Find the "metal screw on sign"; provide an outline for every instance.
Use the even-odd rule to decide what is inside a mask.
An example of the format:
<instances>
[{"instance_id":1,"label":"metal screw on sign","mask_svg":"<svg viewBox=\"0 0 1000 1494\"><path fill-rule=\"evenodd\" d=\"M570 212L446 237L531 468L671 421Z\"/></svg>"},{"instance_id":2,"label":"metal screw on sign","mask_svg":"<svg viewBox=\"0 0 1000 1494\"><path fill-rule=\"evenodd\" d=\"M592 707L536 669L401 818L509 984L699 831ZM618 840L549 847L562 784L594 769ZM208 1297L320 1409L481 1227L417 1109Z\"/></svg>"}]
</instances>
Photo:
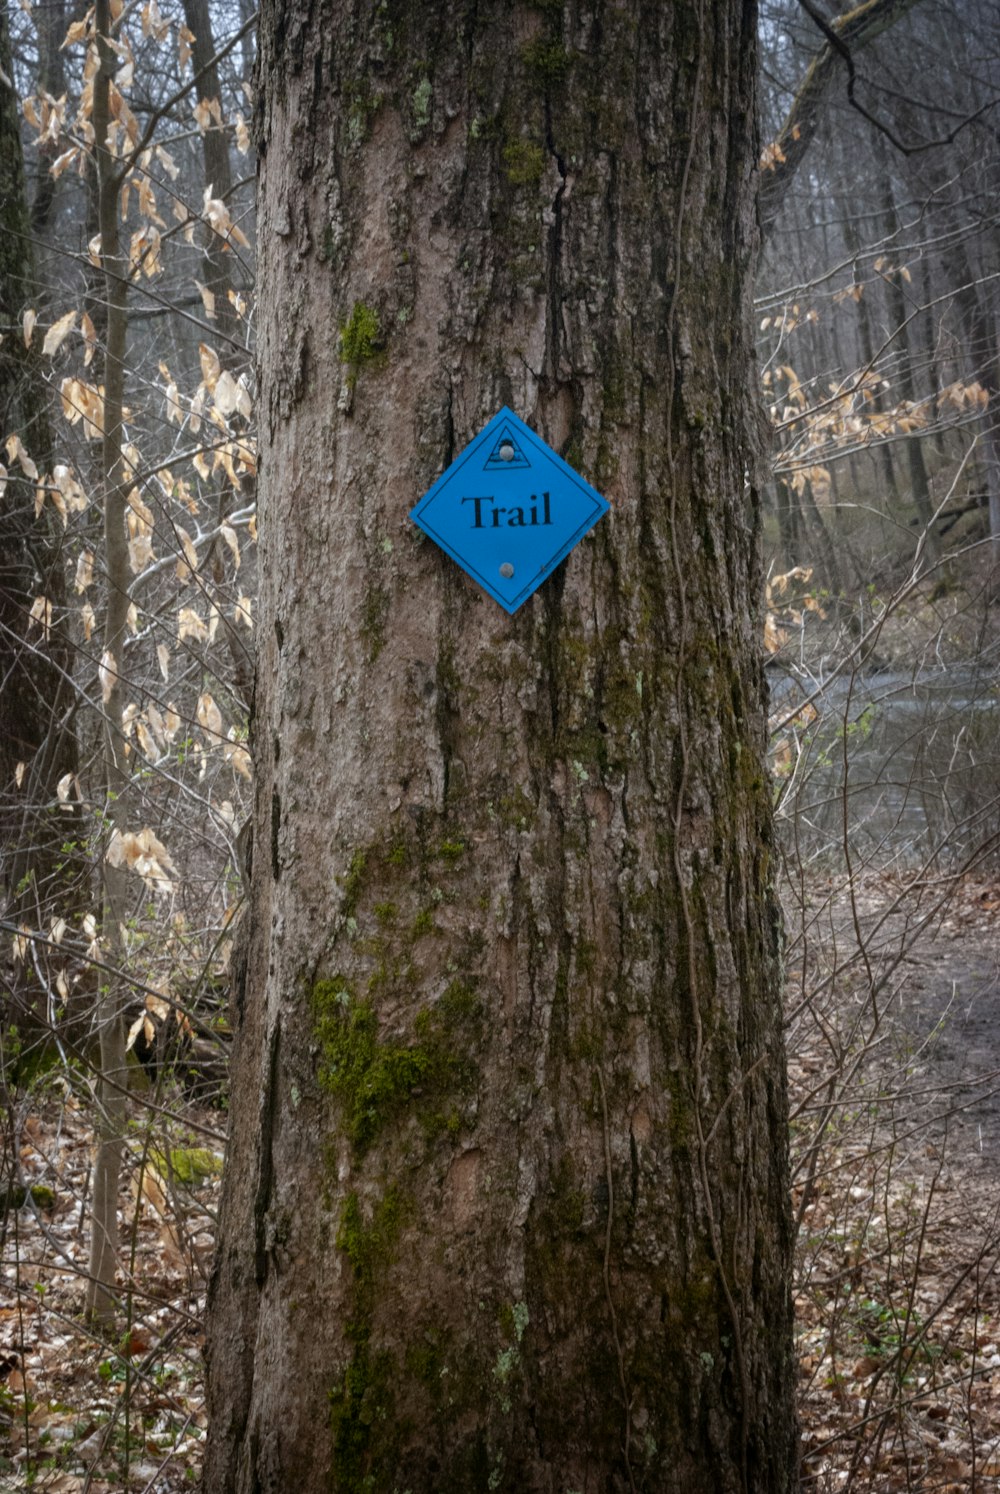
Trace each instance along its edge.
<instances>
[{"instance_id":1,"label":"metal screw on sign","mask_svg":"<svg viewBox=\"0 0 1000 1494\"><path fill-rule=\"evenodd\" d=\"M509 441L505 441L499 446L498 455L502 461L508 462L512 461L515 453L513 444ZM507 574L513 574L512 570ZM506 574L502 570L501 574Z\"/></svg>"},{"instance_id":2,"label":"metal screw on sign","mask_svg":"<svg viewBox=\"0 0 1000 1494\"><path fill-rule=\"evenodd\" d=\"M513 577L514 573L514 568L512 564L508 562L504 562L499 568L499 574L506 579Z\"/></svg>"}]
</instances>

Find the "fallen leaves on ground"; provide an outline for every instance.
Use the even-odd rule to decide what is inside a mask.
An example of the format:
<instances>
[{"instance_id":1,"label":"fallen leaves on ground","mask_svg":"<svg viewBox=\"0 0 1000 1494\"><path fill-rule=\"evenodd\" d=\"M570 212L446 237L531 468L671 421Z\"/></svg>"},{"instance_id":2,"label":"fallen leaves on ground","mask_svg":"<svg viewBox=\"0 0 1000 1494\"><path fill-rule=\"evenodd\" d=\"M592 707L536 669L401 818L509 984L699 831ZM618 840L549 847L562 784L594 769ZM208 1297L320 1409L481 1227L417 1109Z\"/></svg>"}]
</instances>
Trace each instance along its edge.
<instances>
[{"instance_id":1,"label":"fallen leaves on ground","mask_svg":"<svg viewBox=\"0 0 1000 1494\"><path fill-rule=\"evenodd\" d=\"M25 1206L7 1213L0 1295L0 1494L30 1486L39 1490L163 1494L192 1489L200 1475L205 1425L202 1358L204 1302L221 1177L212 1169L178 1187L158 1172L149 1154L181 1145L206 1146L205 1128L219 1140L225 1122L218 1112L179 1106L167 1142L158 1118L151 1131L149 1114L133 1104L128 1156L119 1197L121 1332L109 1343L85 1325L83 1310L88 1250L92 1117L62 1079L46 1082L20 1129L17 1168L28 1189L50 1189L51 1208Z\"/></svg>"}]
</instances>

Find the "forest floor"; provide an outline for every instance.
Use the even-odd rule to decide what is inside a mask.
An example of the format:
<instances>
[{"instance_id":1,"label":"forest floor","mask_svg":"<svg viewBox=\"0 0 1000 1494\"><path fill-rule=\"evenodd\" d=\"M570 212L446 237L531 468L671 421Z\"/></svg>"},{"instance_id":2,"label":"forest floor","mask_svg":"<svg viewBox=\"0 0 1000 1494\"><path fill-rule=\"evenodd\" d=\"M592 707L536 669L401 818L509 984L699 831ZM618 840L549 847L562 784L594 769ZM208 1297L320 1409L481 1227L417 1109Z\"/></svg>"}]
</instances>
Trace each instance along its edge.
<instances>
[{"instance_id":1,"label":"forest floor","mask_svg":"<svg viewBox=\"0 0 1000 1494\"><path fill-rule=\"evenodd\" d=\"M92 1107L59 1081L48 1080L45 1096L20 1120L19 1159L24 1186L47 1190L8 1215L0 1294L0 1494L29 1489L94 1494L139 1490L160 1494L192 1489L199 1481L205 1428L202 1351L206 1291L219 1197L224 1118L218 1111L186 1107L163 1095L173 1114L156 1117L136 1104L122 1195L119 1285L125 1309L120 1337L110 1342L87 1329L82 1318L88 1245L87 1209L93 1142Z\"/></svg>"},{"instance_id":2,"label":"forest floor","mask_svg":"<svg viewBox=\"0 0 1000 1494\"><path fill-rule=\"evenodd\" d=\"M796 1292L804 1491L1000 1491L1000 884L962 879L944 912L923 926L894 907L893 887L873 880L856 889L853 907L840 888L812 886L796 916L808 922L812 971L826 960L833 975L825 993L797 1001L795 968L789 975L789 1038L796 1209L801 1217ZM85 1329L82 1315L93 1111L85 1095L56 1074L14 1119L21 1183L36 1194L7 1213L0 1286L0 1494L32 1489L78 1494L178 1494L199 1481L205 1425L202 1362L205 1296L219 1192L224 1113L161 1099L170 1117L136 1106L121 1206L121 1287L128 1320L113 1345ZM865 957L843 958L855 940Z\"/></svg>"},{"instance_id":3,"label":"forest floor","mask_svg":"<svg viewBox=\"0 0 1000 1494\"><path fill-rule=\"evenodd\" d=\"M814 939L842 974L806 1040L796 1045L793 1022L789 1042L796 1208L801 1217L796 1292L804 1491L1000 1491L1000 883L964 878L955 886L944 913L922 927L880 878L857 889L853 908L841 889L828 897L814 889ZM860 1009L841 1052L834 1021L855 999ZM863 944L870 968L845 956L851 943ZM808 1157L824 1120L812 1186Z\"/></svg>"}]
</instances>

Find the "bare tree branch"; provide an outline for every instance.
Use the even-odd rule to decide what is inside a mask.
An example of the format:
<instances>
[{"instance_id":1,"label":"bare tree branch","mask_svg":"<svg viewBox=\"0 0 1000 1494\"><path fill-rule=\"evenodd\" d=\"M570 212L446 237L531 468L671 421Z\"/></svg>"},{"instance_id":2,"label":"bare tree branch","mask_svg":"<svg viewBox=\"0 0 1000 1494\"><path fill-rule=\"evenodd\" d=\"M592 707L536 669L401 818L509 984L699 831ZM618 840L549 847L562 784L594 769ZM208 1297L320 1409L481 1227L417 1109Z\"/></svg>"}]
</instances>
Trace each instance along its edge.
<instances>
[{"instance_id":1,"label":"bare tree branch","mask_svg":"<svg viewBox=\"0 0 1000 1494\"><path fill-rule=\"evenodd\" d=\"M813 139L821 117L822 109L834 81L838 60L848 65L848 94L854 104L871 120L870 115L853 99L854 73L853 53L874 40L911 9L918 0L867 0L831 23L826 22L809 0L800 0L807 12L823 33L826 43L812 59L776 140L766 149L760 189L760 210L763 232L766 238L773 226L788 190Z\"/></svg>"}]
</instances>

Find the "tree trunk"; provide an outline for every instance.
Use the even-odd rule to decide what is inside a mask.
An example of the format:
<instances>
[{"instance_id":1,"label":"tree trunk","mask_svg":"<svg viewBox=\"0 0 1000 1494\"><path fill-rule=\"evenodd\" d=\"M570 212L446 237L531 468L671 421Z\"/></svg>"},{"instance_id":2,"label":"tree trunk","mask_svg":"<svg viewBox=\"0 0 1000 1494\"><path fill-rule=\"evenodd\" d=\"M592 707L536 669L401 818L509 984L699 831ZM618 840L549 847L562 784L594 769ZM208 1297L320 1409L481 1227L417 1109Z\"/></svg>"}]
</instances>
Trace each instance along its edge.
<instances>
[{"instance_id":1,"label":"tree trunk","mask_svg":"<svg viewBox=\"0 0 1000 1494\"><path fill-rule=\"evenodd\" d=\"M755 13L739 2L515 10L497 0L410 6L274 0L263 8L260 33L262 572L256 702L256 803L249 914L234 1001L238 1034L226 1193L210 1305L208 1490L258 1491L782 1491L793 1487L795 1463L785 1108L759 610L758 498L744 481L760 430L752 358ZM613 510L513 618L507 616L407 520L411 504L505 402L610 498Z\"/></svg>"},{"instance_id":2,"label":"tree trunk","mask_svg":"<svg viewBox=\"0 0 1000 1494\"><path fill-rule=\"evenodd\" d=\"M233 283L227 259L232 255L212 227L206 224L203 230L205 252L204 267L205 285L214 297L214 315L225 339L219 351L225 366L231 368L245 360L232 345L238 338L238 320L229 298ZM193 35L192 60L197 82L197 93L199 101L222 103L222 94L208 0L183 0L185 22ZM232 175L227 134L223 127L213 121L205 127L202 136L202 154L206 185L212 198L229 203L232 193Z\"/></svg>"},{"instance_id":3,"label":"tree trunk","mask_svg":"<svg viewBox=\"0 0 1000 1494\"><path fill-rule=\"evenodd\" d=\"M860 257L863 248L855 222L848 213L843 220L845 242L849 251L854 258L853 273L854 284L862 287L862 294L856 304L857 325L863 371L880 376L879 354L875 344L870 310L871 280L866 281ZM892 448L886 441L875 442L873 458L876 467L881 466L884 486L883 493L875 495L876 507L880 497L886 513L890 513L897 493ZM870 401L870 409L881 414L887 406L881 389L877 389Z\"/></svg>"},{"instance_id":4,"label":"tree trunk","mask_svg":"<svg viewBox=\"0 0 1000 1494\"><path fill-rule=\"evenodd\" d=\"M44 376L37 357L42 332L36 327L32 346L26 349L21 332L22 312L39 304L16 97L11 87L0 83L0 321L5 329L0 344L0 445L16 436L39 473L37 483L6 450L0 457L9 467L6 483L0 483L0 849L3 859L3 914L8 921L47 933L57 917L71 923L88 903L90 864L83 848L84 830L76 790L61 804L57 792L61 780L73 778L78 768L72 643L68 631L62 526L48 498L36 515L36 488L51 485L52 455ZM15 966L14 997L4 1016L37 1036L58 1022L63 1035L79 1039L84 1029L80 1002L74 1002L72 1024L58 1015L64 999L55 991L58 969L44 945L32 944ZM0 5L0 74L13 77L6 8ZM48 627L31 614L40 598L49 605Z\"/></svg>"},{"instance_id":5,"label":"tree trunk","mask_svg":"<svg viewBox=\"0 0 1000 1494\"><path fill-rule=\"evenodd\" d=\"M919 397L912 353L912 341L909 323L917 309L916 303L905 291L901 265L892 264L884 277L891 326L895 334L896 368L894 379L897 397L917 405ZM910 494L924 537L924 555L933 562L939 554L938 536L934 524L933 503L922 443L918 436L911 435L905 446L910 482ZM901 223L897 213L885 142L880 140L876 153L880 169L886 239L889 246L901 235Z\"/></svg>"},{"instance_id":6,"label":"tree trunk","mask_svg":"<svg viewBox=\"0 0 1000 1494\"><path fill-rule=\"evenodd\" d=\"M1000 435L996 415L997 402L1000 398L1000 339L991 309L984 295L965 247L959 239L951 248L949 258L955 282L959 287L955 297L965 330L963 361L967 377L978 382L988 395L988 403L981 428L983 447L982 469L986 488L993 563L1000 566Z\"/></svg>"},{"instance_id":7,"label":"tree trunk","mask_svg":"<svg viewBox=\"0 0 1000 1494\"><path fill-rule=\"evenodd\" d=\"M128 485L123 451L128 268L120 242L118 207L123 172L106 146L115 68L110 0L95 0L95 24L99 61L94 86L94 150L99 207L101 268L105 278L107 317L104 351L104 426L101 449L101 482L104 516L104 561L107 589L103 636L103 774L107 800L105 819L113 837L128 828L130 775L121 726L125 701L123 671L128 612L131 600L126 521ZM98 1130L91 1215L90 1265L85 1310L88 1321L108 1332L116 1322L115 1278L118 1243L118 1191L125 1141L127 1069L124 1022L127 991L120 977L113 976L102 986L97 1011L99 1038ZM104 858L102 862L103 900L102 931L115 966L121 964L122 934L129 911L128 871Z\"/></svg>"},{"instance_id":8,"label":"tree trunk","mask_svg":"<svg viewBox=\"0 0 1000 1494\"><path fill-rule=\"evenodd\" d=\"M798 498L790 484L781 477L775 477L769 490L764 491L765 506L769 492L777 521L780 540L780 569L787 571L808 558L808 550L801 537L803 521Z\"/></svg>"}]
</instances>

